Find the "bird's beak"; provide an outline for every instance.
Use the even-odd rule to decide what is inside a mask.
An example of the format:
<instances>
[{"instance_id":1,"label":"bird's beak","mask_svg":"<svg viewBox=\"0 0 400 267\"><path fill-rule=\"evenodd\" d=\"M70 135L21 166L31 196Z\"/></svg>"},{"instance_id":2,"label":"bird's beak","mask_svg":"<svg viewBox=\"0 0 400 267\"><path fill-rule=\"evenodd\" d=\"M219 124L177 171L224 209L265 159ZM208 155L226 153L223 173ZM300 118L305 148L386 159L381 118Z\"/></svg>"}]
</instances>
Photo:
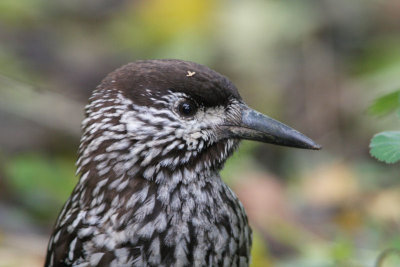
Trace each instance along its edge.
<instances>
[{"instance_id":1,"label":"bird's beak","mask_svg":"<svg viewBox=\"0 0 400 267\"><path fill-rule=\"evenodd\" d=\"M241 105L241 121L239 122L233 123L225 128L231 138L245 139L258 141L285 146L307 149L320 150L321 146L317 144L312 140L306 136L286 125L254 110L245 105Z\"/></svg>"}]
</instances>

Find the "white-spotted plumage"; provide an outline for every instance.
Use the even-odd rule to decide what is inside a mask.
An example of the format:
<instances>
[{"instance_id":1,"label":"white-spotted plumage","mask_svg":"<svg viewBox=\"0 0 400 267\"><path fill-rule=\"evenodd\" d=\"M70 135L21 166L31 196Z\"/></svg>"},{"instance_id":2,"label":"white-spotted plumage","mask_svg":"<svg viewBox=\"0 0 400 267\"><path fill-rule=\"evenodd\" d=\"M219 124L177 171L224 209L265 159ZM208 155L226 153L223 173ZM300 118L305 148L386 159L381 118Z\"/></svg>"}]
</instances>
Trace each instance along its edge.
<instances>
[{"instance_id":1,"label":"white-spotted plumage","mask_svg":"<svg viewBox=\"0 0 400 267\"><path fill-rule=\"evenodd\" d=\"M249 253L251 242L251 233L243 207L235 195L221 179L218 173L225 161L237 147L238 140L219 137L217 133L225 121L240 118L240 99L232 96L215 105L207 105L195 100L191 94L170 89L162 91L137 84L142 92L136 95L145 99L146 104L141 103L118 86L120 81L111 74L111 79L94 91L86 108L86 117L82 124L83 132L79 149L78 172L81 177L70 198L61 211L48 247L47 266L247 266L249 262ZM197 103L197 111L190 117L181 116L178 110L180 103L188 99ZM192 79L202 78L201 71L197 70Z\"/></svg>"}]
</instances>

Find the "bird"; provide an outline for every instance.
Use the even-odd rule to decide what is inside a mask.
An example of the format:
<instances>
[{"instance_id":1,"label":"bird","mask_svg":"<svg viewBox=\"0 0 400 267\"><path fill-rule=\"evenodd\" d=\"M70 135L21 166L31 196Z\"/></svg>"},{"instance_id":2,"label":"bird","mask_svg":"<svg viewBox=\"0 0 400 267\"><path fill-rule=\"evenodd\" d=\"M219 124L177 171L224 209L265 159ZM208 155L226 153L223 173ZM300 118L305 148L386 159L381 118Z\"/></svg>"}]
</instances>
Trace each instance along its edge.
<instances>
[{"instance_id":1,"label":"bird","mask_svg":"<svg viewBox=\"0 0 400 267\"><path fill-rule=\"evenodd\" d=\"M126 64L107 75L93 92L85 109L85 117L82 123L82 135L78 151L77 170L78 182L60 212L48 244L45 266L249 266L252 234L244 208L236 195L221 179L219 173L227 159L237 148L241 140L251 140L280 145L307 149L318 150L320 146L304 135L280 122L258 112L246 105L234 84L226 77L203 65L192 62L174 59L141 60Z\"/></svg>"}]
</instances>

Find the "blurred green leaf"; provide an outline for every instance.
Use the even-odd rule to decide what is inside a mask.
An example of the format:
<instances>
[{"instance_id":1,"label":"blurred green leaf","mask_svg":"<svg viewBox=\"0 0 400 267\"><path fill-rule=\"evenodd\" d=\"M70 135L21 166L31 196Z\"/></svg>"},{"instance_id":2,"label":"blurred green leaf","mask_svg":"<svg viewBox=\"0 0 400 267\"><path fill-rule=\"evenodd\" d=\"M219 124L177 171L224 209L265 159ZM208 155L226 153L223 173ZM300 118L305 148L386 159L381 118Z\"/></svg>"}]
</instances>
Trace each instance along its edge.
<instances>
[{"instance_id":1,"label":"blurred green leaf","mask_svg":"<svg viewBox=\"0 0 400 267\"><path fill-rule=\"evenodd\" d=\"M18 1L8 0L2 0L0 3L0 21L7 23L16 24L22 26L26 26L28 27L44 13L43 10L46 6L46 2L42 0L22 0Z\"/></svg>"},{"instance_id":2,"label":"blurred green leaf","mask_svg":"<svg viewBox=\"0 0 400 267\"><path fill-rule=\"evenodd\" d=\"M398 249L390 248L381 252L379 256L375 265L376 267L393 266L398 266L399 262L400 252Z\"/></svg>"},{"instance_id":3,"label":"blurred green leaf","mask_svg":"<svg viewBox=\"0 0 400 267\"><path fill-rule=\"evenodd\" d=\"M386 131L388 132L383 132L375 135L372 139L370 145L370 151L371 155L381 161L388 163L394 163L400 160L400 131Z\"/></svg>"},{"instance_id":4,"label":"blurred green leaf","mask_svg":"<svg viewBox=\"0 0 400 267\"><path fill-rule=\"evenodd\" d=\"M263 240L261 235L256 231L254 231L253 234L253 241L251 253L252 258L250 266L253 267L265 267L272 266L272 264L265 241Z\"/></svg>"},{"instance_id":5,"label":"blurred green leaf","mask_svg":"<svg viewBox=\"0 0 400 267\"><path fill-rule=\"evenodd\" d=\"M388 113L400 108L400 90L397 90L397 91L387 94L376 99L369 109L370 113L374 114L375 115L384 115L388 114Z\"/></svg>"},{"instance_id":6,"label":"blurred green leaf","mask_svg":"<svg viewBox=\"0 0 400 267\"><path fill-rule=\"evenodd\" d=\"M66 200L70 194L77 180L74 174L74 165L73 160L56 157L49 157L36 153L34 154L27 154L19 155L8 160L5 170L7 183L10 185L11 189L25 207L32 211L37 218L44 218L53 217L57 212L60 207Z\"/></svg>"},{"instance_id":7,"label":"blurred green leaf","mask_svg":"<svg viewBox=\"0 0 400 267\"><path fill-rule=\"evenodd\" d=\"M123 51L130 51L134 50L143 57L157 57L160 50L168 49L172 46L179 46L175 49L180 49L192 51L196 54L196 48L205 51L203 46L196 44L196 47L191 48L193 36L201 43L208 43L209 39L205 37L210 27L212 27L211 13L215 4L215 1L205 0L186 1L182 0L153 0L149 1L142 1L138 4L127 5L120 15L109 22L106 32L114 46ZM166 57L172 57L169 53Z\"/></svg>"},{"instance_id":8,"label":"blurred green leaf","mask_svg":"<svg viewBox=\"0 0 400 267\"><path fill-rule=\"evenodd\" d=\"M376 38L372 38L369 43L365 44L363 53L363 57L359 58L355 65L355 70L356 74L367 75L371 75L375 73L381 72L391 68L395 68L399 65L400 55L400 51L398 48L400 43L400 39L396 36L392 35L393 36L377 36Z\"/></svg>"},{"instance_id":9,"label":"blurred green leaf","mask_svg":"<svg viewBox=\"0 0 400 267\"><path fill-rule=\"evenodd\" d=\"M331 256L335 261L340 262L346 261L350 259L351 259L352 256L354 252L354 247L349 240L345 239L337 242L333 245L330 252Z\"/></svg>"}]
</instances>

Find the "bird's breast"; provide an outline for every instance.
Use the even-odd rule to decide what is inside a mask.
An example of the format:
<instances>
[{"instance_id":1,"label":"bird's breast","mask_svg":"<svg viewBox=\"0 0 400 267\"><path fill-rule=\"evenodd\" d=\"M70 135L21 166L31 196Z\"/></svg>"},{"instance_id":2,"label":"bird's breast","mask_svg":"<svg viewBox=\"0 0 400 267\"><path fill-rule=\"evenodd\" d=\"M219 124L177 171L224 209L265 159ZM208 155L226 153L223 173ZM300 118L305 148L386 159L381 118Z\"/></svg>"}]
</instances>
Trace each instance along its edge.
<instances>
[{"instance_id":1,"label":"bird's breast","mask_svg":"<svg viewBox=\"0 0 400 267\"><path fill-rule=\"evenodd\" d=\"M110 190L100 191L99 194L105 194L101 202L92 201L85 207L71 206L71 210L65 212L69 217L64 223L60 223L54 235L61 232L64 237L57 242L65 242L64 247L82 248L79 258L79 262L101 263L106 258L117 265L144 266L247 266L249 261L251 238L251 231L248 225L247 218L241 203L236 196L221 180L218 175L190 183L164 184L158 184L138 179L129 184L130 188L111 194ZM84 192L91 193L91 190L82 190L80 194Z\"/></svg>"}]
</instances>

